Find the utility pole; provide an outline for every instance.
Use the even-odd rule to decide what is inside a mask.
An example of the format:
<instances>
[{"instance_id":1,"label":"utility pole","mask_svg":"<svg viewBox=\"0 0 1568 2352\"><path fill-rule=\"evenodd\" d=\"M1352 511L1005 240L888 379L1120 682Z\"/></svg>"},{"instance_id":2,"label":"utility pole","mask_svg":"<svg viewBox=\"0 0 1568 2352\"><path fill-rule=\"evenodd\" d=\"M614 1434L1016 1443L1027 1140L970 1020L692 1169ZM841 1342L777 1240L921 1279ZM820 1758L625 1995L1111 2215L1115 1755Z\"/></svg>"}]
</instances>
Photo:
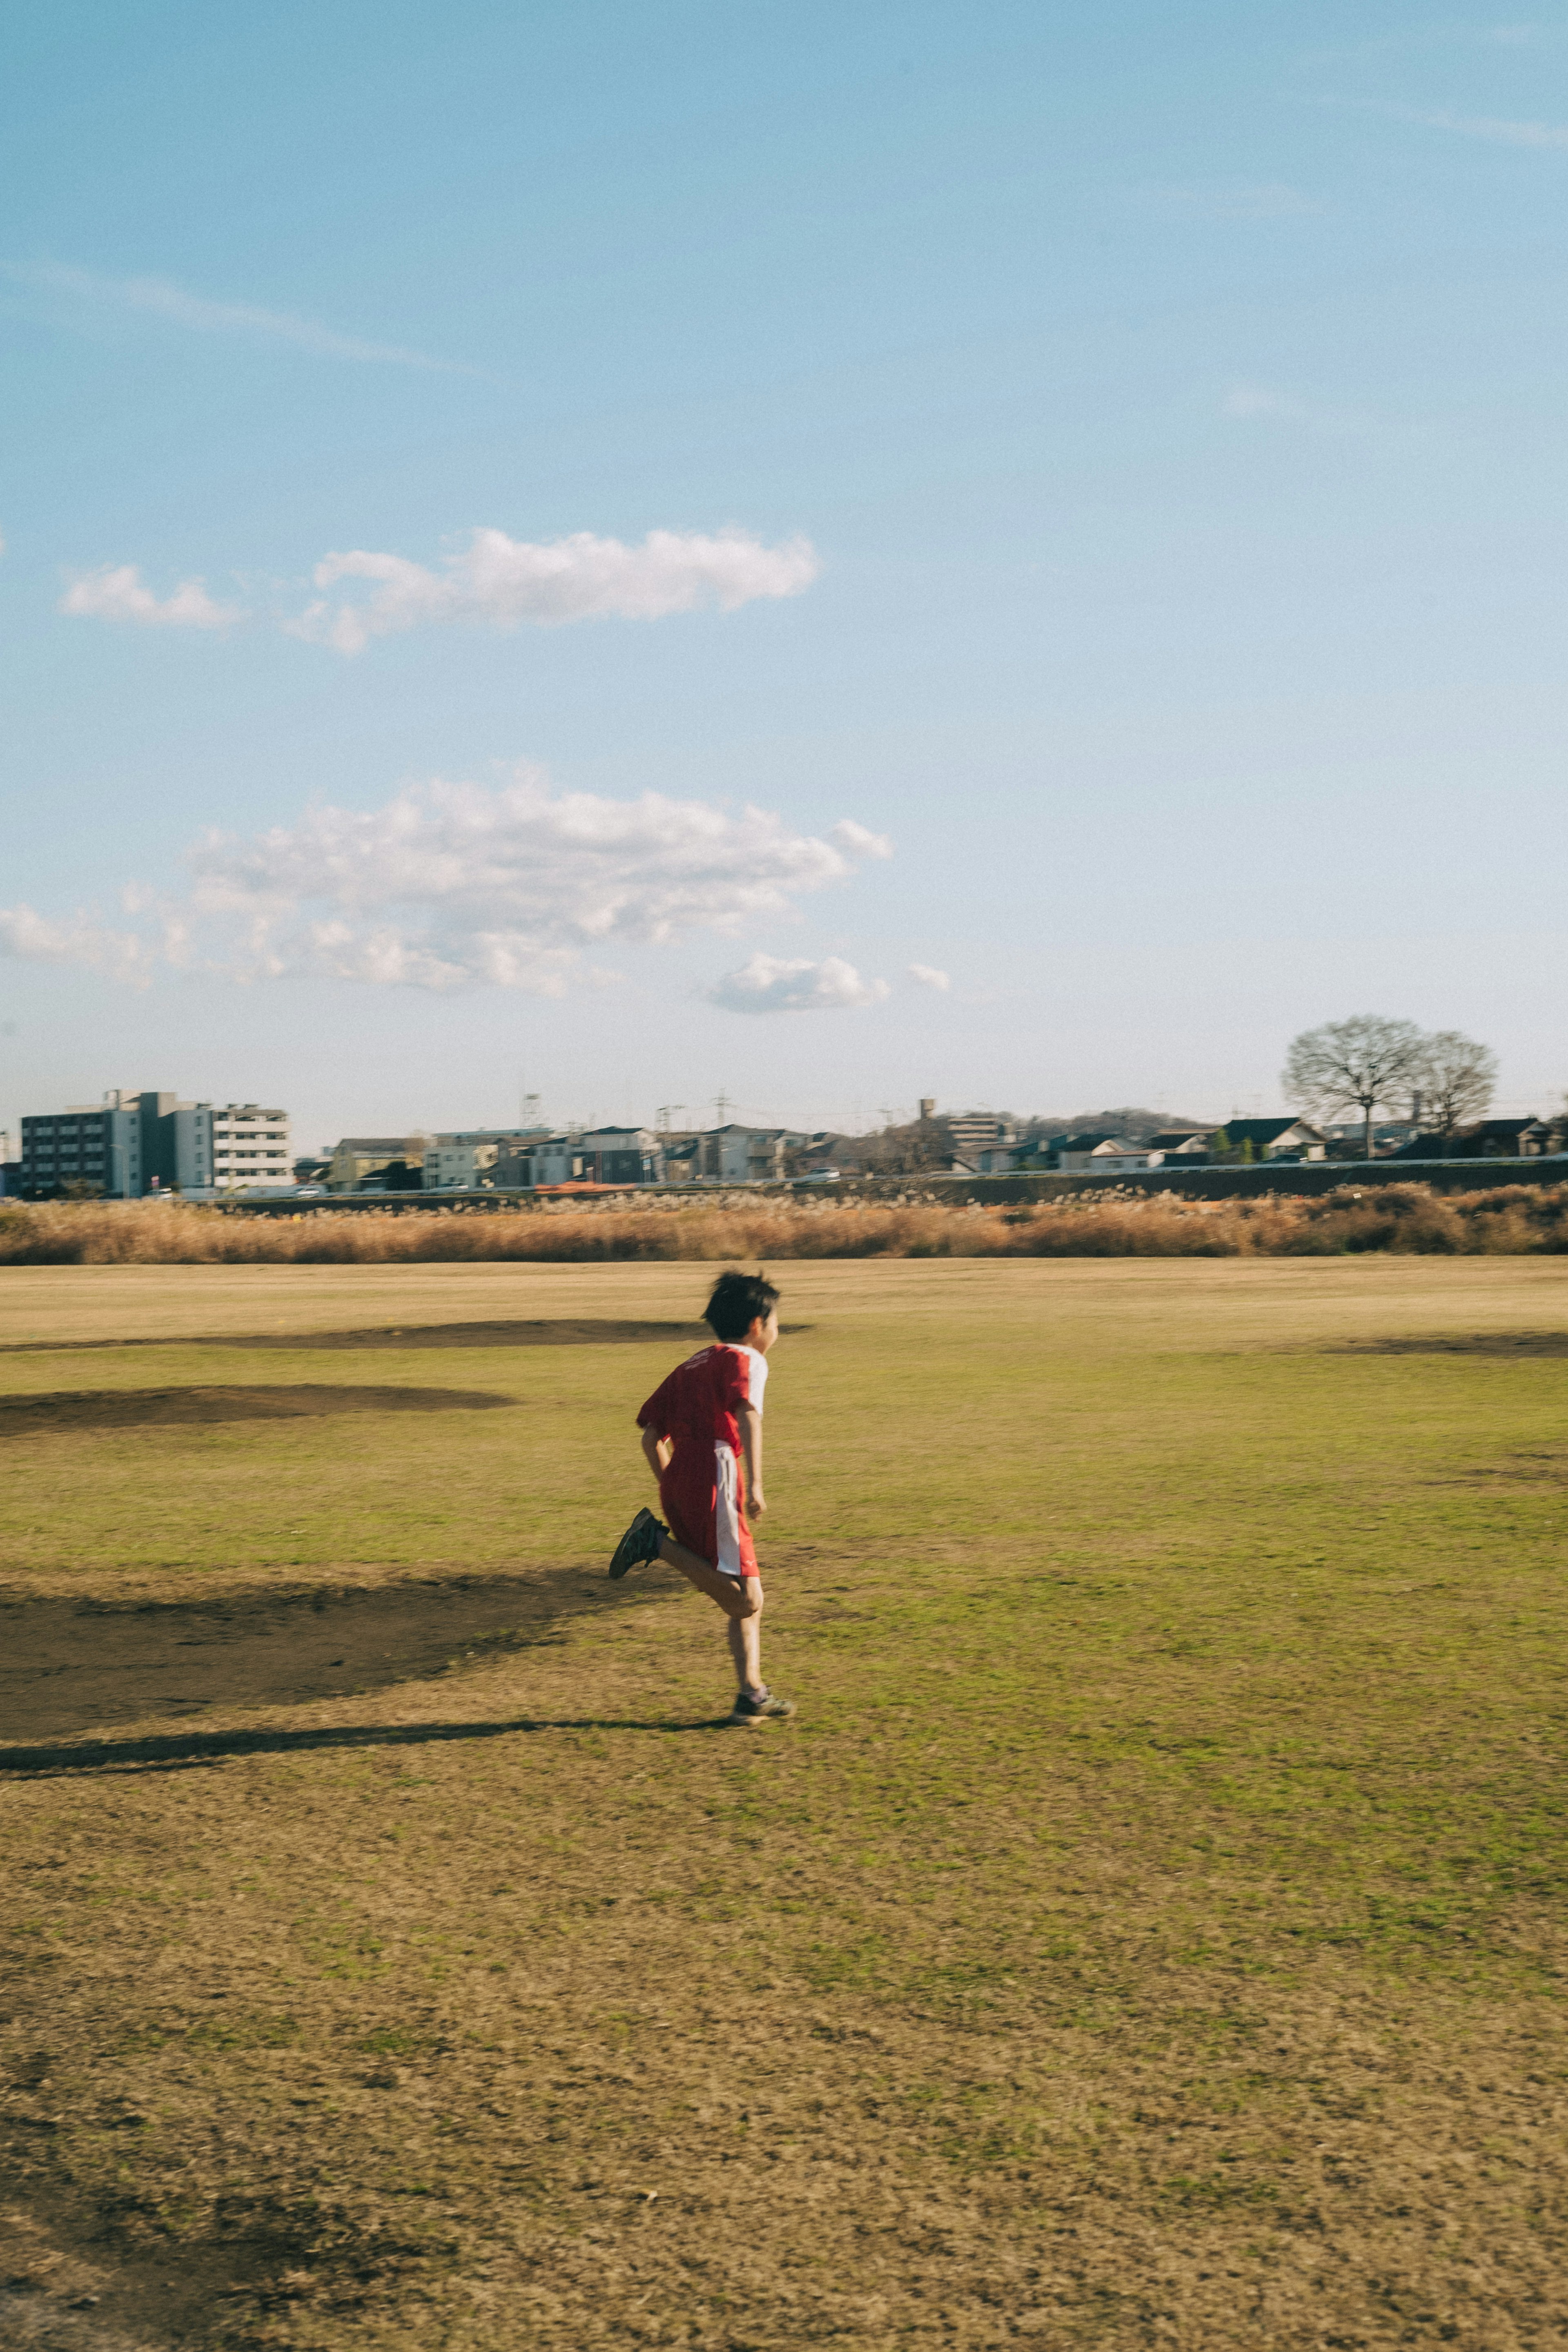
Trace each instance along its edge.
<instances>
[{"instance_id":1,"label":"utility pole","mask_svg":"<svg viewBox=\"0 0 1568 2352\"><path fill-rule=\"evenodd\" d=\"M677 1111L683 1111L688 1106L674 1104L658 1107L656 1114L659 1131L667 1136L670 1131L671 1114Z\"/></svg>"},{"instance_id":2,"label":"utility pole","mask_svg":"<svg viewBox=\"0 0 1568 2352\"><path fill-rule=\"evenodd\" d=\"M720 1113L720 1124L725 1123L725 1115L731 1106L731 1102L725 1090L721 1088L719 1093L713 1099L713 1107Z\"/></svg>"}]
</instances>

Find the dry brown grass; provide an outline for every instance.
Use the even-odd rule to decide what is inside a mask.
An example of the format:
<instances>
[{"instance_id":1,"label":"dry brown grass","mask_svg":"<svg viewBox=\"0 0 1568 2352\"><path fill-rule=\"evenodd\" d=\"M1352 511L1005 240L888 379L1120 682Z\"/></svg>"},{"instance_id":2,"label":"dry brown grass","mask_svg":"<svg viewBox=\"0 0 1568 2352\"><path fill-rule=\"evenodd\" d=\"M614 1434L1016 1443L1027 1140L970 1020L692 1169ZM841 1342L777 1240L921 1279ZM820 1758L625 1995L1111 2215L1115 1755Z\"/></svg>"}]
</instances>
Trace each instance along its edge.
<instances>
[{"instance_id":1,"label":"dry brown grass","mask_svg":"<svg viewBox=\"0 0 1568 2352\"><path fill-rule=\"evenodd\" d=\"M999 1207L910 1200L849 1202L736 1194L628 1206L615 1202L487 1211L464 1208L401 1213L314 1209L286 1216L254 1217L181 1203L43 1203L0 1210L0 1265L557 1263L958 1257L1222 1257L1354 1254L1525 1255L1568 1252L1568 1186L1521 1185L1450 1195L1414 1182L1363 1192L1349 1187L1314 1198L1283 1195L1213 1202L1114 1192Z\"/></svg>"}]
</instances>

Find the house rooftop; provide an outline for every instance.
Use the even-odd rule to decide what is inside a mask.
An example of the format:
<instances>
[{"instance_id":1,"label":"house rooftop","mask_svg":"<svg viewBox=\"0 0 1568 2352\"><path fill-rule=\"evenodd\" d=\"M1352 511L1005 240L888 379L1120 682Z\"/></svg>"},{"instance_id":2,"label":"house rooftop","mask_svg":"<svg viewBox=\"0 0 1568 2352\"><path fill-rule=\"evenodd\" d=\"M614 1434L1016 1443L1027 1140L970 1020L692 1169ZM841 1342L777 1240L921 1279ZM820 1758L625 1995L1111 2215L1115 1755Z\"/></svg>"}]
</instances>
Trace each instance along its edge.
<instances>
[{"instance_id":1,"label":"house rooftop","mask_svg":"<svg viewBox=\"0 0 1568 2352\"><path fill-rule=\"evenodd\" d=\"M1309 1137L1318 1137L1321 1131L1302 1118L1292 1115L1264 1118L1229 1118L1220 1123L1233 1144L1245 1140L1258 1142L1272 1142L1289 1131L1298 1129Z\"/></svg>"}]
</instances>

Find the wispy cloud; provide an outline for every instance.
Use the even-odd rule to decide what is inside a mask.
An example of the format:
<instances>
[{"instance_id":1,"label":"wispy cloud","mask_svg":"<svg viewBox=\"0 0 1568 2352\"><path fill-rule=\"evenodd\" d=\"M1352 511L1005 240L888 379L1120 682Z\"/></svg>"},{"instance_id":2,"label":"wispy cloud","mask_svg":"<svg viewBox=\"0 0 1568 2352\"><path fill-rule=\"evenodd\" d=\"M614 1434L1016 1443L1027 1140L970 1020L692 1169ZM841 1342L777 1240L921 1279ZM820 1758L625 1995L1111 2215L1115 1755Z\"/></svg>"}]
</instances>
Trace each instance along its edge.
<instances>
[{"instance_id":1,"label":"wispy cloud","mask_svg":"<svg viewBox=\"0 0 1568 2352\"><path fill-rule=\"evenodd\" d=\"M101 972L120 982L144 986L156 955L155 946L139 934L113 930L82 909L65 920L54 920L41 915L24 902L9 908L0 908L0 955L34 961L80 965Z\"/></svg>"},{"instance_id":2,"label":"wispy cloud","mask_svg":"<svg viewBox=\"0 0 1568 2352\"><path fill-rule=\"evenodd\" d=\"M709 1001L728 1011L752 1013L858 1009L884 1001L890 992L885 980L864 980L855 967L842 959L780 959L757 952L742 967L723 976L708 992Z\"/></svg>"},{"instance_id":3,"label":"wispy cloud","mask_svg":"<svg viewBox=\"0 0 1568 2352\"><path fill-rule=\"evenodd\" d=\"M300 975L444 990L483 983L559 996L574 981L594 982L585 954L618 943L666 944L698 929L733 934L790 914L804 895L848 878L865 858L891 854L883 838L847 820L820 836L795 832L774 813L646 793L632 801L553 792L539 772L523 768L500 788L443 782L408 789L370 812L321 805L297 822L247 838L211 834L190 854L191 888L181 897L126 892L134 931L109 934L85 919L58 925L26 908L13 909L0 930L4 951L143 974L159 964L177 964L250 981Z\"/></svg>"},{"instance_id":4,"label":"wispy cloud","mask_svg":"<svg viewBox=\"0 0 1568 2352\"><path fill-rule=\"evenodd\" d=\"M944 993L951 989L951 977L945 971L921 963L912 963L908 967L909 976L920 985Z\"/></svg>"},{"instance_id":5,"label":"wispy cloud","mask_svg":"<svg viewBox=\"0 0 1568 2352\"><path fill-rule=\"evenodd\" d=\"M1311 422L1311 413L1304 403L1294 397L1255 383L1237 383L1227 391L1221 403L1221 414L1227 418L1241 420L1266 419L1304 424Z\"/></svg>"},{"instance_id":6,"label":"wispy cloud","mask_svg":"<svg viewBox=\"0 0 1568 2352\"><path fill-rule=\"evenodd\" d=\"M314 320L247 303L216 301L192 293L167 279L154 277L110 278L69 265L5 263L0 270L14 282L68 296L90 304L138 312L196 332L235 335L291 346L320 356L363 363L388 365L444 373L476 373L474 369L409 348L346 336Z\"/></svg>"},{"instance_id":7,"label":"wispy cloud","mask_svg":"<svg viewBox=\"0 0 1568 2352\"><path fill-rule=\"evenodd\" d=\"M1278 183L1237 183L1205 186L1160 186L1145 191L1147 200L1160 211L1175 218L1268 221L1317 215L1326 210L1322 202L1289 184Z\"/></svg>"},{"instance_id":8,"label":"wispy cloud","mask_svg":"<svg viewBox=\"0 0 1568 2352\"><path fill-rule=\"evenodd\" d=\"M1513 23L1492 25L1415 25L1347 44L1318 48L1303 53L1299 62L1313 66L1354 63L1376 58L1447 48L1500 48L1518 51L1560 37L1535 24Z\"/></svg>"},{"instance_id":9,"label":"wispy cloud","mask_svg":"<svg viewBox=\"0 0 1568 2352\"><path fill-rule=\"evenodd\" d=\"M1568 148L1568 125L1556 125L1545 122L1461 114L1444 110L1426 110L1392 102L1357 100L1339 101L1393 121L1479 141L1536 151L1561 151Z\"/></svg>"},{"instance_id":10,"label":"wispy cloud","mask_svg":"<svg viewBox=\"0 0 1568 2352\"><path fill-rule=\"evenodd\" d=\"M1366 418L1348 411L1330 409L1278 388L1246 381L1233 383L1219 401L1220 415L1234 422L1285 425L1330 438L1360 436L1372 429Z\"/></svg>"},{"instance_id":11,"label":"wispy cloud","mask_svg":"<svg viewBox=\"0 0 1568 2352\"><path fill-rule=\"evenodd\" d=\"M729 612L752 600L797 596L818 576L820 563L810 543L800 536L773 548L736 527L710 534L655 530L637 546L581 531L548 544L515 541L496 528L475 529L467 547L445 558L438 572L395 553L361 551L329 553L312 574L318 589L331 589L346 579L375 582L377 591L366 599L319 600L286 625L291 633L352 656L374 639L428 625L475 623L503 630L524 625L546 626L609 616L648 620L709 604Z\"/></svg>"},{"instance_id":12,"label":"wispy cloud","mask_svg":"<svg viewBox=\"0 0 1568 2352\"><path fill-rule=\"evenodd\" d=\"M219 604L210 597L201 578L190 578L179 583L171 596L160 601L142 581L137 565L108 566L75 576L58 607L64 614L152 626L216 630L225 629L247 616L239 608Z\"/></svg>"}]
</instances>

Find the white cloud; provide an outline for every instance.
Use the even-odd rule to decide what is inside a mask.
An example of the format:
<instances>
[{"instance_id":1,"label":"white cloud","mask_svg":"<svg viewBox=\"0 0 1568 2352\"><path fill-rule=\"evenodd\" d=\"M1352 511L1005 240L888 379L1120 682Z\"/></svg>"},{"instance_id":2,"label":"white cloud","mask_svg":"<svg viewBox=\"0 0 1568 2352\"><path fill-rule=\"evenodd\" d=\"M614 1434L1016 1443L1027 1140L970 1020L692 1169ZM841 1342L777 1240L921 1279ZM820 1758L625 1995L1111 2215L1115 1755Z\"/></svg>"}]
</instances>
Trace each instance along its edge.
<instances>
[{"instance_id":1,"label":"white cloud","mask_svg":"<svg viewBox=\"0 0 1568 2352\"><path fill-rule=\"evenodd\" d=\"M1325 208L1321 202L1286 184L1232 184L1206 186L1165 186L1149 190L1149 196L1159 210L1175 217L1216 220L1266 220L1289 218L1321 214Z\"/></svg>"},{"instance_id":2,"label":"white cloud","mask_svg":"<svg viewBox=\"0 0 1568 2352\"><path fill-rule=\"evenodd\" d=\"M198 332L242 335L247 339L285 343L321 356L447 373L474 373L473 370L405 347L378 343L343 335L310 320L249 304L214 301L190 293L168 280L145 276L116 280L71 266L5 264L3 274L16 282L150 315Z\"/></svg>"},{"instance_id":3,"label":"white cloud","mask_svg":"<svg viewBox=\"0 0 1568 2352\"><path fill-rule=\"evenodd\" d=\"M1255 384L1242 383L1232 387L1221 403L1221 413L1227 418L1245 420L1262 418L1300 423L1310 422L1310 414L1305 404L1294 398Z\"/></svg>"},{"instance_id":4,"label":"white cloud","mask_svg":"<svg viewBox=\"0 0 1568 2352\"><path fill-rule=\"evenodd\" d=\"M835 956L817 961L805 959L779 959L758 952L740 968L723 976L708 992L709 1001L727 1010L752 1013L860 1008L883 1001L890 992L885 980L863 980L853 965Z\"/></svg>"},{"instance_id":5,"label":"white cloud","mask_svg":"<svg viewBox=\"0 0 1568 2352\"><path fill-rule=\"evenodd\" d=\"M1323 408L1292 394L1254 383L1238 383L1230 388L1220 402L1220 415L1237 422L1268 422L1300 426L1311 434L1331 438L1360 437L1375 428L1366 416L1352 411Z\"/></svg>"},{"instance_id":6,"label":"white cloud","mask_svg":"<svg viewBox=\"0 0 1568 2352\"><path fill-rule=\"evenodd\" d=\"M891 854L885 840L847 821L826 837L795 832L774 813L647 793L633 801L552 791L540 773L524 768L501 788L440 782L407 789L371 812L320 805L299 821L246 839L210 834L190 855L194 887L183 901L129 887L123 904L137 930L111 934L82 919L57 925L22 907L2 919L0 951L142 975L159 965L198 969L247 980L301 975L444 990L481 983L558 995L574 981L600 985L609 977L587 961L591 950L623 942L667 943L699 929L731 935L790 914L803 895L847 878L866 857Z\"/></svg>"},{"instance_id":7,"label":"white cloud","mask_svg":"<svg viewBox=\"0 0 1568 2352\"><path fill-rule=\"evenodd\" d=\"M468 547L445 558L439 572L393 553L355 551L329 553L314 570L314 585L324 591L350 579L377 583L376 592L363 601L319 599L286 625L291 633L350 654L360 653L372 639L431 625L479 622L502 630L524 624L545 625L610 616L647 620L711 604L728 612L755 599L794 596L810 585L821 569L813 548L801 537L771 548L738 528L710 534L652 530L638 547L581 531L550 543L519 542L496 528L475 529Z\"/></svg>"},{"instance_id":8,"label":"white cloud","mask_svg":"<svg viewBox=\"0 0 1568 2352\"><path fill-rule=\"evenodd\" d=\"M921 963L911 963L908 968L910 977L921 985L943 993L951 988L951 976L942 970Z\"/></svg>"},{"instance_id":9,"label":"white cloud","mask_svg":"<svg viewBox=\"0 0 1568 2352\"><path fill-rule=\"evenodd\" d=\"M155 626L187 627L209 630L223 629L246 617L238 608L221 605L208 596L204 581L195 577L180 583L174 593L161 603L142 581L138 565L109 566L74 577L58 607L61 613Z\"/></svg>"},{"instance_id":10,"label":"white cloud","mask_svg":"<svg viewBox=\"0 0 1568 2352\"><path fill-rule=\"evenodd\" d=\"M1359 110L1379 114L1387 119L1479 141L1532 150L1561 151L1568 148L1568 126L1537 121L1462 115L1443 110L1427 110L1405 105L1359 100Z\"/></svg>"},{"instance_id":11,"label":"white cloud","mask_svg":"<svg viewBox=\"0 0 1568 2352\"><path fill-rule=\"evenodd\" d=\"M1423 126L1444 131L1471 139L1530 149L1568 150L1568 126L1485 117L1467 117L1441 111L1425 112L1410 110L1397 110L1400 118Z\"/></svg>"},{"instance_id":12,"label":"white cloud","mask_svg":"<svg viewBox=\"0 0 1568 2352\"><path fill-rule=\"evenodd\" d=\"M119 982L145 985L153 952L144 940L136 934L112 931L81 911L65 922L50 921L25 903L0 910L0 955L36 961L78 964L103 972Z\"/></svg>"}]
</instances>

